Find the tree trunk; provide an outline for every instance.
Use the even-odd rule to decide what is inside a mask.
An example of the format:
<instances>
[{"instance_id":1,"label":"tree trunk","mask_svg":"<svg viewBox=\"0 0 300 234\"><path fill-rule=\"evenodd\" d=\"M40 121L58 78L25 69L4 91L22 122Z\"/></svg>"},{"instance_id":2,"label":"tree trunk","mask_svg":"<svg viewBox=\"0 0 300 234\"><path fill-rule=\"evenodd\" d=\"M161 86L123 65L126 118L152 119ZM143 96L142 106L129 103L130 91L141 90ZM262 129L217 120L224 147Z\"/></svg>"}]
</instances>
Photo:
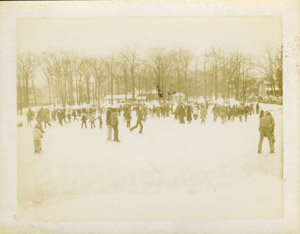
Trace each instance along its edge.
<instances>
[{"instance_id":1,"label":"tree trunk","mask_svg":"<svg viewBox=\"0 0 300 234\"><path fill-rule=\"evenodd\" d=\"M114 88L113 85L113 77L111 69L110 71L110 76L111 80L110 78L111 82L111 88L110 86L111 90L111 104L113 104L114 100L113 93L114 95L113 88Z\"/></svg>"},{"instance_id":2,"label":"tree trunk","mask_svg":"<svg viewBox=\"0 0 300 234\"><path fill-rule=\"evenodd\" d=\"M135 98L135 77L134 72L134 68L135 67L131 68L131 72L132 82L132 99L134 102Z\"/></svg>"},{"instance_id":3,"label":"tree trunk","mask_svg":"<svg viewBox=\"0 0 300 234\"><path fill-rule=\"evenodd\" d=\"M47 77L48 89L49 100L49 104L52 104L51 95L51 84L50 79L51 78Z\"/></svg>"},{"instance_id":4,"label":"tree trunk","mask_svg":"<svg viewBox=\"0 0 300 234\"><path fill-rule=\"evenodd\" d=\"M27 77L25 77L25 101L26 107L28 107L29 101L29 90L28 92L29 88L29 78Z\"/></svg>"},{"instance_id":5,"label":"tree trunk","mask_svg":"<svg viewBox=\"0 0 300 234\"><path fill-rule=\"evenodd\" d=\"M87 99L87 103L90 104L90 88L89 81L89 77L86 77L86 89Z\"/></svg>"},{"instance_id":6,"label":"tree trunk","mask_svg":"<svg viewBox=\"0 0 300 234\"><path fill-rule=\"evenodd\" d=\"M37 105L36 98L35 88L33 79L30 81L32 81L32 85L34 97L35 107Z\"/></svg>"},{"instance_id":7,"label":"tree trunk","mask_svg":"<svg viewBox=\"0 0 300 234\"><path fill-rule=\"evenodd\" d=\"M79 94L78 81L76 76L76 82L75 80L76 84L76 99L78 105L79 103Z\"/></svg>"}]
</instances>

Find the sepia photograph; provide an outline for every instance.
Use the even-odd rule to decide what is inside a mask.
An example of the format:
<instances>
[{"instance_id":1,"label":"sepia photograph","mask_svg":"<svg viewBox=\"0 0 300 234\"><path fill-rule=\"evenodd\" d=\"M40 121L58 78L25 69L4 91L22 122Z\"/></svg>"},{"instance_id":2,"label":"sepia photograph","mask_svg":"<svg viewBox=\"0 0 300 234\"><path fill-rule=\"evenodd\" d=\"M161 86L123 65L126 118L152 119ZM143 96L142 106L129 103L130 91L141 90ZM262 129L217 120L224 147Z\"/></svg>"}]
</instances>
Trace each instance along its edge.
<instances>
[{"instance_id":1,"label":"sepia photograph","mask_svg":"<svg viewBox=\"0 0 300 234\"><path fill-rule=\"evenodd\" d=\"M17 118L17 159L18 217L31 220L75 221L80 220L120 220L215 219L234 219L281 218L283 214L282 91L282 31L280 17L144 17L140 18L88 18L84 19L48 18L21 18L17 20Z\"/></svg>"},{"instance_id":2,"label":"sepia photograph","mask_svg":"<svg viewBox=\"0 0 300 234\"><path fill-rule=\"evenodd\" d=\"M141 3L112 1L0 2L0 233L75 234L79 233L132 234L175 234L179 233L234 234L244 233L259 234L298 234L300 229L299 174L300 101L300 4L295 0L229 2L200 0L194 3L149 1Z\"/></svg>"}]
</instances>

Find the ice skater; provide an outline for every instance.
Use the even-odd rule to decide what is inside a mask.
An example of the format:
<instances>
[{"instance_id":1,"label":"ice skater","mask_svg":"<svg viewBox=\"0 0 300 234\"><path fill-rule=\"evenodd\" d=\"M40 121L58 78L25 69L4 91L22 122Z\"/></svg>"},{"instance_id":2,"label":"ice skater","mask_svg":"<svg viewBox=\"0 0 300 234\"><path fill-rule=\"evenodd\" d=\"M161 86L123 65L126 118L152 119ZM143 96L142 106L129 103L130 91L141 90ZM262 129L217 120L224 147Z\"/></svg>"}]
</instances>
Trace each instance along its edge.
<instances>
[{"instance_id":1,"label":"ice skater","mask_svg":"<svg viewBox=\"0 0 300 234\"><path fill-rule=\"evenodd\" d=\"M144 121L146 120L144 120L142 111L140 110L137 115L137 122L135 126L131 128L130 129L131 132L139 126L140 126L139 133L140 134L144 133L143 132L143 126L142 121L146 122Z\"/></svg>"}]
</instances>

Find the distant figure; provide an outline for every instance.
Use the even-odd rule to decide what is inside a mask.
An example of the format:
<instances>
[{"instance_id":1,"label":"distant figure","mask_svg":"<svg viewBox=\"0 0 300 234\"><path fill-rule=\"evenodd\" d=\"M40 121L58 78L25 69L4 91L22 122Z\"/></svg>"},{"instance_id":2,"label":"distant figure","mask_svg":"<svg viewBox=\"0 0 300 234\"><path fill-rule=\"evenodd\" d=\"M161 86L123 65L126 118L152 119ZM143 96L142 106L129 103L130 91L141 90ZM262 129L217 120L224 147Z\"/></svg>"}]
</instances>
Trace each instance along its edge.
<instances>
[{"instance_id":1,"label":"distant figure","mask_svg":"<svg viewBox=\"0 0 300 234\"><path fill-rule=\"evenodd\" d=\"M116 108L114 108L111 114L111 125L114 131L114 141L116 142L120 142L118 132L118 113Z\"/></svg>"},{"instance_id":2,"label":"distant figure","mask_svg":"<svg viewBox=\"0 0 300 234\"><path fill-rule=\"evenodd\" d=\"M103 120L102 119L102 115L100 111L97 118L99 121L99 128L102 129Z\"/></svg>"},{"instance_id":3,"label":"distant figure","mask_svg":"<svg viewBox=\"0 0 300 234\"><path fill-rule=\"evenodd\" d=\"M192 109L191 105L188 105L187 108L187 122L190 124L192 120Z\"/></svg>"},{"instance_id":4,"label":"distant figure","mask_svg":"<svg viewBox=\"0 0 300 234\"><path fill-rule=\"evenodd\" d=\"M89 118L91 129L95 128L95 122L94 124L95 120L95 117L93 113L91 113L89 117Z\"/></svg>"},{"instance_id":5,"label":"distant figure","mask_svg":"<svg viewBox=\"0 0 300 234\"><path fill-rule=\"evenodd\" d=\"M38 123L33 130L32 135L33 133L34 145L34 152L35 154L39 154L41 151L41 138L43 137L42 134L43 132L41 130L41 126L38 126L42 124Z\"/></svg>"},{"instance_id":6,"label":"distant figure","mask_svg":"<svg viewBox=\"0 0 300 234\"><path fill-rule=\"evenodd\" d=\"M180 105L178 110L179 120L181 124L184 124L185 122L185 118L184 120L185 116L185 111L183 105Z\"/></svg>"},{"instance_id":7,"label":"distant figure","mask_svg":"<svg viewBox=\"0 0 300 234\"><path fill-rule=\"evenodd\" d=\"M256 108L256 114L259 114L260 107L258 102L257 101Z\"/></svg>"},{"instance_id":8,"label":"distant figure","mask_svg":"<svg viewBox=\"0 0 300 234\"><path fill-rule=\"evenodd\" d=\"M212 110L213 116L213 121L216 122L217 120L217 119L219 112L219 106L218 108L217 104L215 104Z\"/></svg>"},{"instance_id":9,"label":"distant figure","mask_svg":"<svg viewBox=\"0 0 300 234\"><path fill-rule=\"evenodd\" d=\"M274 136L275 122L270 112L266 112L266 114L261 117L260 118L260 122L259 127L260 137L258 147L258 153L260 154L262 150L262 145L264 137L267 137L269 141L270 151L270 153L274 153Z\"/></svg>"},{"instance_id":10,"label":"distant figure","mask_svg":"<svg viewBox=\"0 0 300 234\"><path fill-rule=\"evenodd\" d=\"M71 113L72 112L68 111L67 115L66 115L69 123L71 123Z\"/></svg>"},{"instance_id":11,"label":"distant figure","mask_svg":"<svg viewBox=\"0 0 300 234\"><path fill-rule=\"evenodd\" d=\"M111 121L111 108L108 108L106 112L106 123L108 131L107 134L107 140L110 141L111 141L112 130Z\"/></svg>"},{"instance_id":12,"label":"distant figure","mask_svg":"<svg viewBox=\"0 0 300 234\"><path fill-rule=\"evenodd\" d=\"M131 127L131 118L132 120L131 111L131 107L129 106L125 109L124 114L124 119L125 119L127 123L126 127L129 128Z\"/></svg>"},{"instance_id":13,"label":"distant figure","mask_svg":"<svg viewBox=\"0 0 300 234\"><path fill-rule=\"evenodd\" d=\"M77 122L77 115L75 110L72 110L72 114L71 114L73 117L73 121L75 121L76 120Z\"/></svg>"},{"instance_id":14,"label":"distant figure","mask_svg":"<svg viewBox=\"0 0 300 234\"><path fill-rule=\"evenodd\" d=\"M175 109L174 114L175 120L179 119L178 118L179 112L179 105L177 105Z\"/></svg>"},{"instance_id":15,"label":"distant figure","mask_svg":"<svg viewBox=\"0 0 300 234\"><path fill-rule=\"evenodd\" d=\"M86 113L83 113L81 118L82 124L81 123L81 127L82 129L84 124L85 128L87 128L86 120L87 122L87 117Z\"/></svg>"},{"instance_id":16,"label":"distant figure","mask_svg":"<svg viewBox=\"0 0 300 234\"><path fill-rule=\"evenodd\" d=\"M34 114L32 110L31 109L30 107L27 113L27 125L30 126L31 126L31 121L33 120L34 116Z\"/></svg>"}]
</instances>

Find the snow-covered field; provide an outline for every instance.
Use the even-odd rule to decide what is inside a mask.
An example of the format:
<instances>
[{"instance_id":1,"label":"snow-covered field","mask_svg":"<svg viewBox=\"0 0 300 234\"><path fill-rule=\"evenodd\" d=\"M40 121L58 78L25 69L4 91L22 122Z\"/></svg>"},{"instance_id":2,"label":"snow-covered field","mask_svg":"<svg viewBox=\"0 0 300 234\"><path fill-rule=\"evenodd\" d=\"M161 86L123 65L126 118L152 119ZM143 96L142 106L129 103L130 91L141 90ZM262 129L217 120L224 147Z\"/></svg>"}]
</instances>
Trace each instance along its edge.
<instances>
[{"instance_id":1,"label":"snow-covered field","mask_svg":"<svg viewBox=\"0 0 300 234\"><path fill-rule=\"evenodd\" d=\"M138 129L131 133L121 119L119 127L120 143L106 141L107 128L104 121L103 129L99 129L98 121L94 130L79 127L80 121L62 127L55 123L46 128L42 143L42 152L39 156L33 153L32 127L27 127L25 116L18 116L18 121L23 121L25 126L18 129L18 218L27 220L68 221L131 220L187 220L210 219L246 219L279 218L283 215L282 152L282 106L262 104L263 108L271 111L276 123L275 132L275 154L269 154L268 139L264 139L262 155L256 154L259 137L258 125L259 121L258 115L249 116L247 122L229 122L224 125L213 122L210 112L207 118L207 123L204 127L199 119L189 124L181 125L173 117L156 119L149 116L144 126L144 134L138 134ZM134 118L131 124L136 124Z\"/></svg>"}]
</instances>

